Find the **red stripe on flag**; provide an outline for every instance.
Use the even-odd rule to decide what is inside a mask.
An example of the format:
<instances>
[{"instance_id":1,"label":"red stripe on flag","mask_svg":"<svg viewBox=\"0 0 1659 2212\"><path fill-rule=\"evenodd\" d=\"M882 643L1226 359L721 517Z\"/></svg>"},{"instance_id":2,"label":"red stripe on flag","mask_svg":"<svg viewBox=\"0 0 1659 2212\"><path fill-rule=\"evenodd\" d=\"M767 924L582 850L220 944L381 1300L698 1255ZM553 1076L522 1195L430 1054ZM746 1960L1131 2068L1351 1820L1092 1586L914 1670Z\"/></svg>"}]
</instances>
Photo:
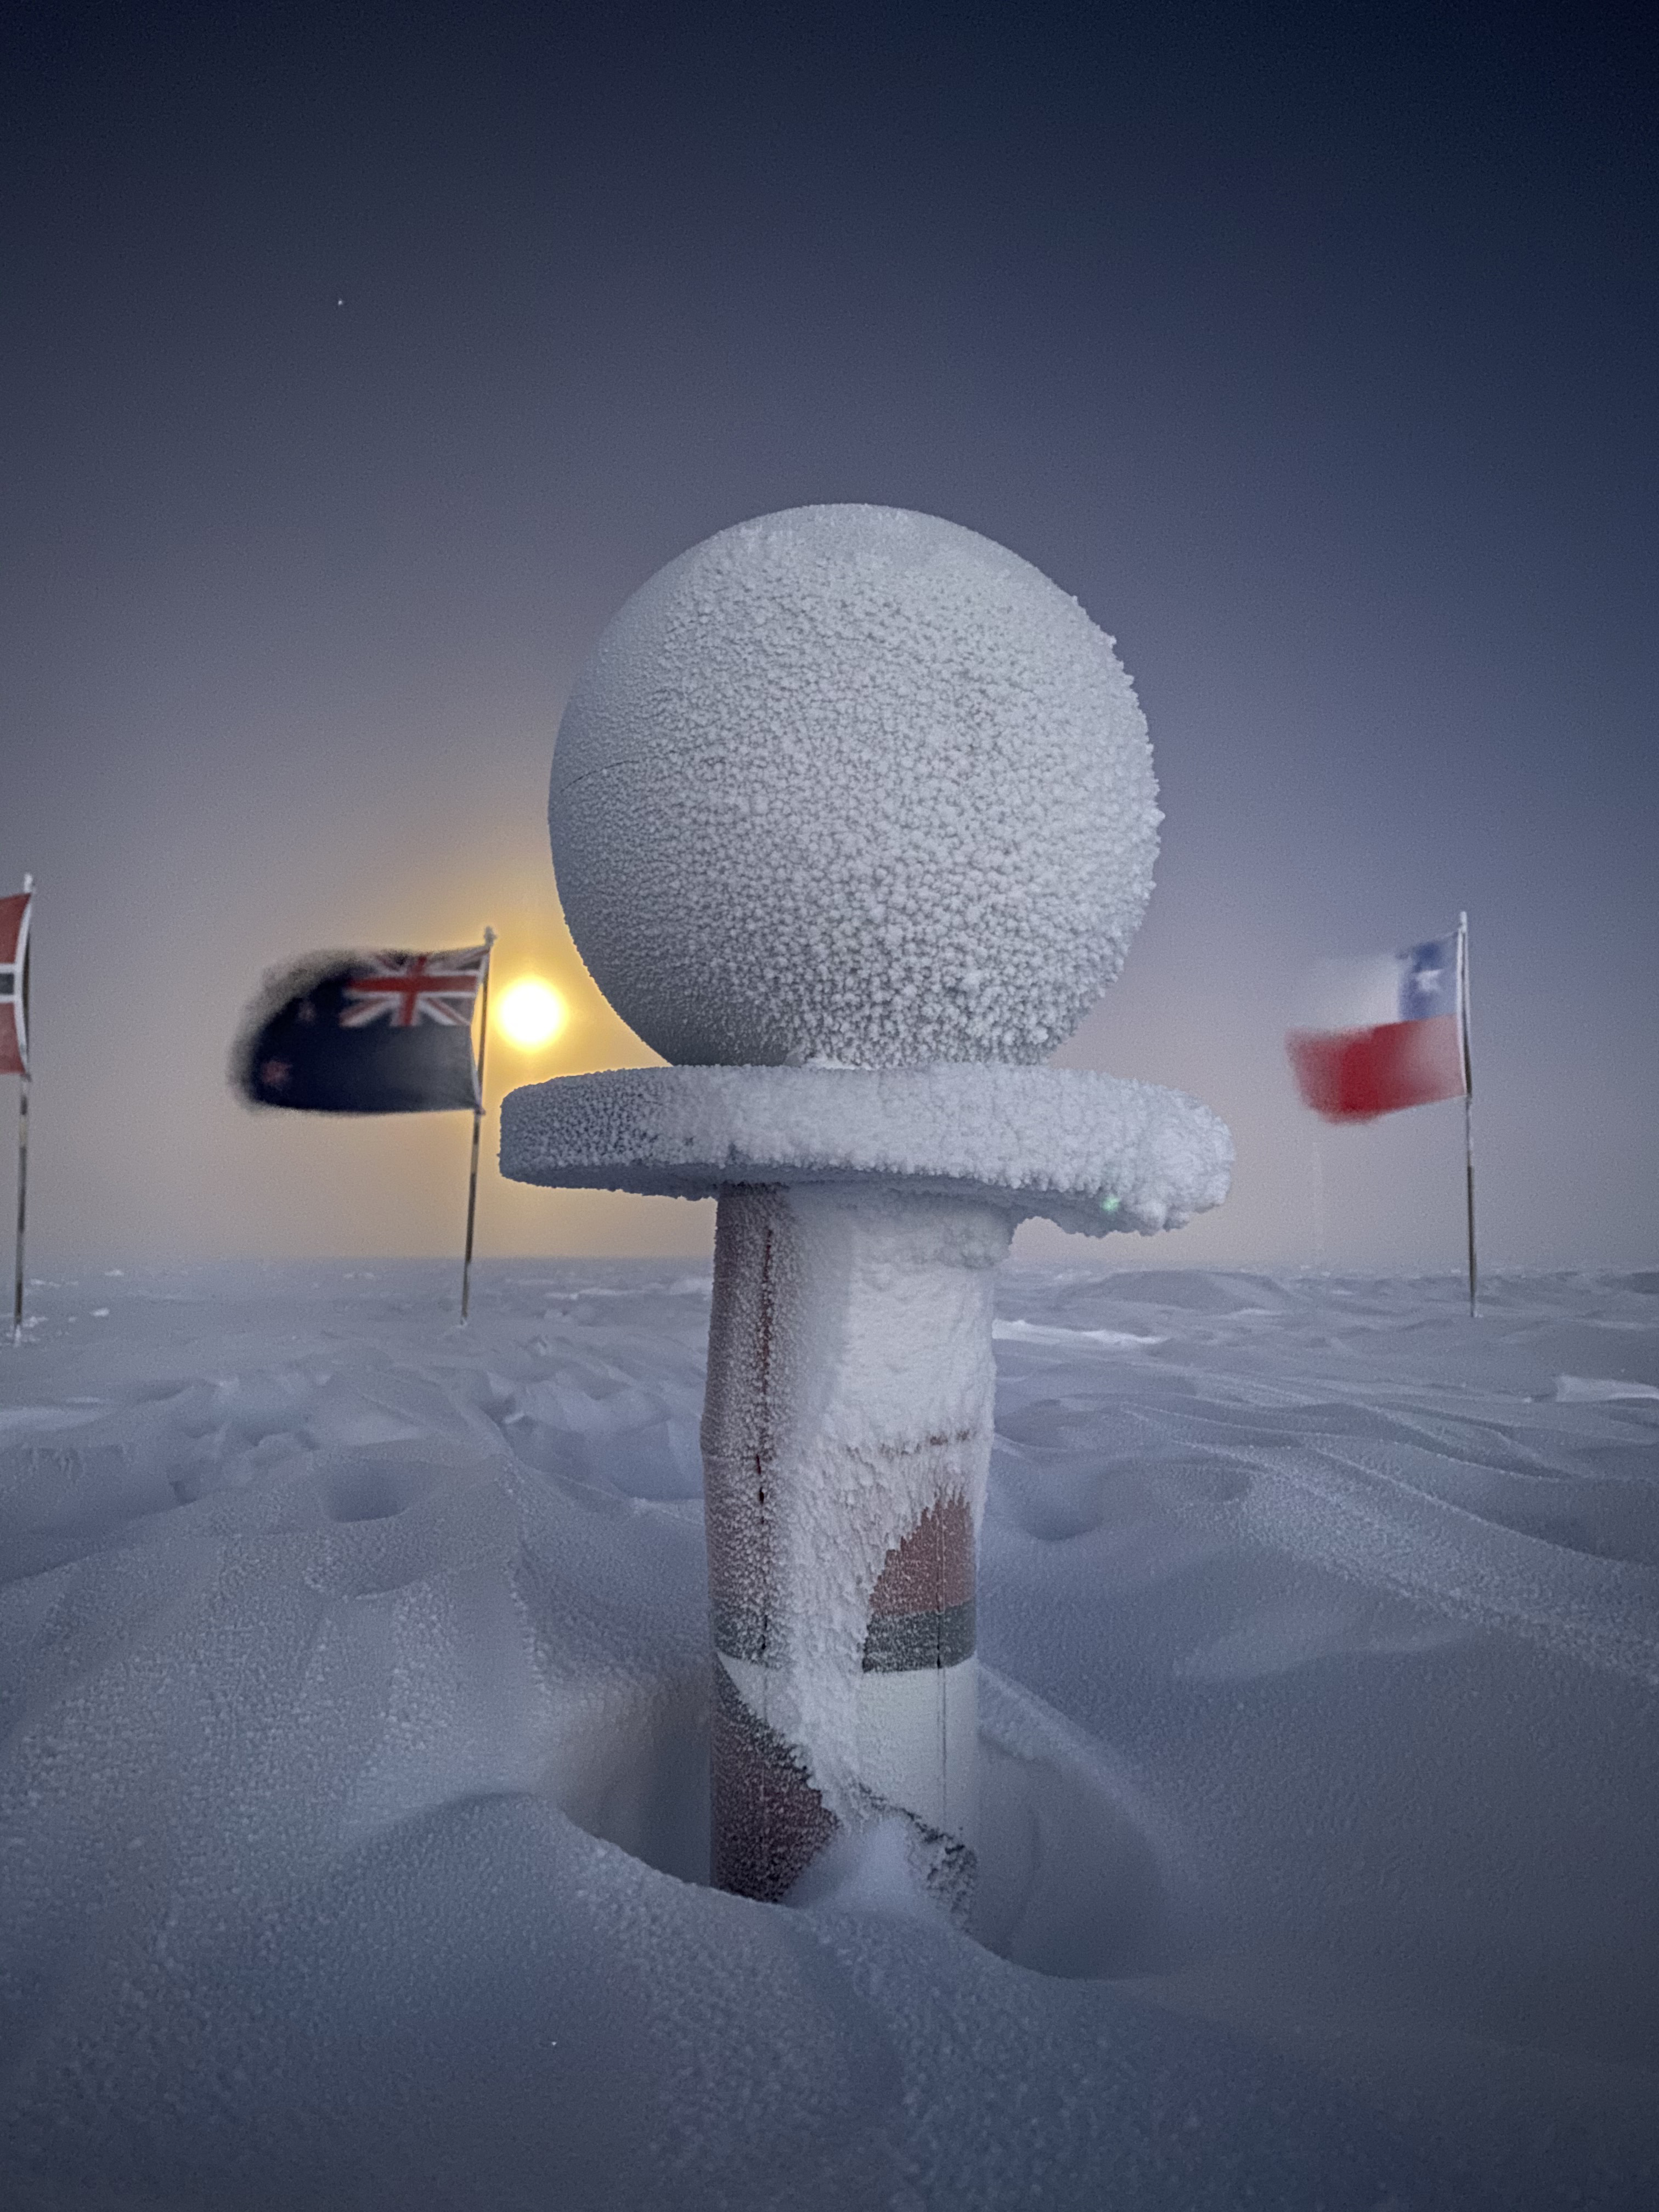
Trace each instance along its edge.
<instances>
[{"instance_id":1,"label":"red stripe on flag","mask_svg":"<svg viewBox=\"0 0 1659 2212\"><path fill-rule=\"evenodd\" d=\"M10 964L16 960L21 947L23 924L33 895L31 891L0 896L0 964Z\"/></svg>"},{"instance_id":2,"label":"red stripe on flag","mask_svg":"<svg viewBox=\"0 0 1659 2212\"><path fill-rule=\"evenodd\" d=\"M26 925L33 893L27 891L0 897L0 967L4 972L0 986L0 1073L26 1074L27 1066L22 1003L27 938Z\"/></svg>"},{"instance_id":3,"label":"red stripe on flag","mask_svg":"<svg viewBox=\"0 0 1659 2212\"><path fill-rule=\"evenodd\" d=\"M1393 1111L1462 1095L1465 1090L1462 1044L1457 1018L1450 1014L1359 1030L1332 1032L1291 1031L1285 1041L1295 1078L1306 1103L1333 1121L1366 1120Z\"/></svg>"}]
</instances>

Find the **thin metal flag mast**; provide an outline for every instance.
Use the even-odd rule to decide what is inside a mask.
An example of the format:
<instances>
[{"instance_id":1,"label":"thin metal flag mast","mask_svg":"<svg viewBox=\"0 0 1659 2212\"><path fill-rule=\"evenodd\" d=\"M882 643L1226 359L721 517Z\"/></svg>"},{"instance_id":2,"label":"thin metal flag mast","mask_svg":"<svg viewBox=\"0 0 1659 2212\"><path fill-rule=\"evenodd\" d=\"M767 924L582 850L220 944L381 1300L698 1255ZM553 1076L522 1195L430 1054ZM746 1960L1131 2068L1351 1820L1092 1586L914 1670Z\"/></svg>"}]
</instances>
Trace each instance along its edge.
<instances>
[{"instance_id":1,"label":"thin metal flag mast","mask_svg":"<svg viewBox=\"0 0 1659 2212\"><path fill-rule=\"evenodd\" d=\"M1472 1115L1473 1090L1469 1011L1468 923L1467 911L1460 911L1457 942L1459 1012L1465 1113L1466 1166L1466 1200L1469 1310L1472 1318L1477 1316L1478 1275L1477 1267Z\"/></svg>"},{"instance_id":2,"label":"thin metal flag mast","mask_svg":"<svg viewBox=\"0 0 1659 2212\"><path fill-rule=\"evenodd\" d=\"M33 882L33 874L26 874L23 882L23 908L15 953L13 993L16 1012L15 1022L20 1073L15 1261L12 1342L16 1346L22 1340L26 1237L28 1119L31 1086L27 1052L29 976L28 939Z\"/></svg>"},{"instance_id":3,"label":"thin metal flag mast","mask_svg":"<svg viewBox=\"0 0 1659 2212\"><path fill-rule=\"evenodd\" d=\"M465 1325L469 1320L471 1267L472 1263L482 1125L484 1113L483 1075L487 1042L490 957L497 933L487 925L483 937L485 953L480 991L480 1029L477 1062L477 1092L473 1115L469 1189L466 1218L460 1311L461 1324Z\"/></svg>"},{"instance_id":4,"label":"thin metal flag mast","mask_svg":"<svg viewBox=\"0 0 1659 2212\"><path fill-rule=\"evenodd\" d=\"M27 1175L30 1078L26 1072L20 1079L16 1181L16 1210L12 1340L15 1346L22 1340L27 1215Z\"/></svg>"}]
</instances>

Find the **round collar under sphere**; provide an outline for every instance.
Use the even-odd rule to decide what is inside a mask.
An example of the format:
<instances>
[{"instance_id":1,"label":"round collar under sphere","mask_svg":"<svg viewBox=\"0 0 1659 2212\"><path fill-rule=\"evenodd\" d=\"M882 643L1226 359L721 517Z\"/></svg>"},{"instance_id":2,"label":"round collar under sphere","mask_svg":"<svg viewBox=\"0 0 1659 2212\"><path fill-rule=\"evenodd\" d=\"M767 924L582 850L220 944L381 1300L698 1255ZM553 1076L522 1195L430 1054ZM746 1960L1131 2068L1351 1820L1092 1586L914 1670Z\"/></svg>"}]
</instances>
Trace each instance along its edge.
<instances>
[{"instance_id":1,"label":"round collar under sphere","mask_svg":"<svg viewBox=\"0 0 1659 2212\"><path fill-rule=\"evenodd\" d=\"M617 614L575 685L557 738L549 805L553 857L565 915L589 971L618 1013L663 1057L680 1064L915 1066L939 1061L1036 1061L1061 1042L1119 970L1151 891L1159 818L1146 721L1111 641L1063 591L1014 554L958 525L903 510L848 504L790 509L723 530L662 568Z\"/></svg>"}]
</instances>

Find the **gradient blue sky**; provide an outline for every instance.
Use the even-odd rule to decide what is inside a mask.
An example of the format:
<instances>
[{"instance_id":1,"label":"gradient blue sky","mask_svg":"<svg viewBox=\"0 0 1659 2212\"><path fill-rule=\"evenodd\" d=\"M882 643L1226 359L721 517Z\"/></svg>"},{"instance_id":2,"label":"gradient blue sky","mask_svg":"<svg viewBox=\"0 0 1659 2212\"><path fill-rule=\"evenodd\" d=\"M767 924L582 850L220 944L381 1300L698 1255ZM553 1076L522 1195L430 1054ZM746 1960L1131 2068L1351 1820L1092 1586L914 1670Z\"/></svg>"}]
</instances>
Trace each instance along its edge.
<instances>
[{"instance_id":1,"label":"gradient blue sky","mask_svg":"<svg viewBox=\"0 0 1659 2212\"><path fill-rule=\"evenodd\" d=\"M40 1268L204 1254L445 1251L459 1240L465 1117L355 1127L248 1116L223 1089L228 1039L263 968L319 945L460 942L495 922L506 977L539 967L572 985L579 1016L557 1056L494 1062L490 1085L647 1056L582 986L557 917L544 828L546 773L564 694L608 616L661 562L726 523L811 500L874 500L937 512L1008 544L1074 592L1117 641L1148 713L1167 817L1158 893L1124 976L1063 1056L1190 1088L1233 1124L1240 1167L1224 1212L1160 1245L1030 1236L1029 1249L1117 1260L1287 1265L1311 1258L1314 1125L1294 1103L1281 1052L1285 996L1314 955L1390 949L1472 916L1483 1242L1492 1263L1651 1263L1659 1256L1655 476L1656 67L1645 10L1399 8L683 9L20 7L3 34L4 560L0 885L38 875L35 1249ZM1449 1104L1324 1138L1328 1257L1352 1265L1453 1267L1461 1257L1461 1110ZM481 1207L483 1251L703 1249L709 1208L521 1191L489 1176Z\"/></svg>"}]
</instances>

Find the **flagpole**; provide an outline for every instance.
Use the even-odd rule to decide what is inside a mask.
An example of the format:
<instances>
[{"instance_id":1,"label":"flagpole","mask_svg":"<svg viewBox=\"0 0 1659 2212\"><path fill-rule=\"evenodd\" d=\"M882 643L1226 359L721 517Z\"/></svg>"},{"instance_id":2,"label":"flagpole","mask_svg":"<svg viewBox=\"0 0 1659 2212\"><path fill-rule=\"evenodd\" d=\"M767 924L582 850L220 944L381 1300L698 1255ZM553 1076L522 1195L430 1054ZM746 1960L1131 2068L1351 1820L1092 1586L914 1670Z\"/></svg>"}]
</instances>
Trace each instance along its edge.
<instances>
[{"instance_id":1,"label":"flagpole","mask_svg":"<svg viewBox=\"0 0 1659 2212\"><path fill-rule=\"evenodd\" d=\"M1316 1125L1312 1139L1312 1150L1314 1218L1314 1262L1316 1274L1326 1273L1326 1198L1323 1150L1319 1130Z\"/></svg>"},{"instance_id":2,"label":"flagpole","mask_svg":"<svg viewBox=\"0 0 1659 2212\"><path fill-rule=\"evenodd\" d=\"M22 1056L25 1065L20 1075L14 1297L12 1340L14 1346L21 1345L22 1339L27 1205L27 1177L30 1077L27 1067L28 1018L28 963L26 951L21 972L16 982L22 1018L21 1034L24 1047ZM33 893L33 874L25 874L22 888L26 896Z\"/></svg>"},{"instance_id":3,"label":"flagpole","mask_svg":"<svg viewBox=\"0 0 1659 2212\"><path fill-rule=\"evenodd\" d=\"M1472 1058L1470 1047L1468 932L1467 912L1460 912L1458 932L1458 993L1464 1086L1466 1158L1466 1199L1469 1310L1472 1319L1477 1316L1478 1275L1477 1272L1472 1112Z\"/></svg>"},{"instance_id":4,"label":"flagpole","mask_svg":"<svg viewBox=\"0 0 1659 2212\"><path fill-rule=\"evenodd\" d=\"M485 957L480 994L480 1032L477 1071L477 1100L474 1109L460 1310L461 1324L467 1325L470 1308L470 1279L473 1252L482 1125L484 1113L483 1078L488 1030L488 1011L490 957L496 934L488 925L484 933Z\"/></svg>"}]
</instances>

